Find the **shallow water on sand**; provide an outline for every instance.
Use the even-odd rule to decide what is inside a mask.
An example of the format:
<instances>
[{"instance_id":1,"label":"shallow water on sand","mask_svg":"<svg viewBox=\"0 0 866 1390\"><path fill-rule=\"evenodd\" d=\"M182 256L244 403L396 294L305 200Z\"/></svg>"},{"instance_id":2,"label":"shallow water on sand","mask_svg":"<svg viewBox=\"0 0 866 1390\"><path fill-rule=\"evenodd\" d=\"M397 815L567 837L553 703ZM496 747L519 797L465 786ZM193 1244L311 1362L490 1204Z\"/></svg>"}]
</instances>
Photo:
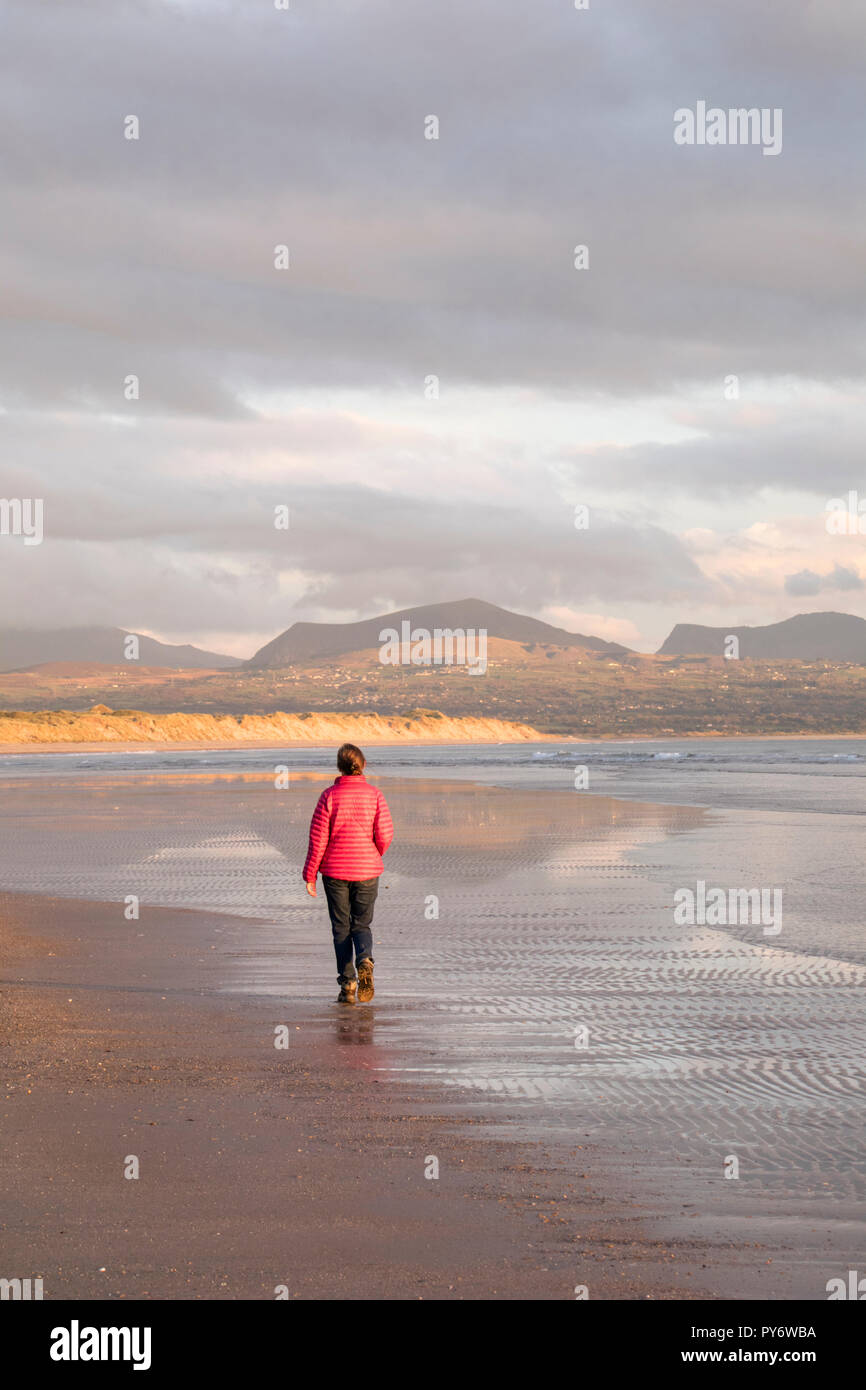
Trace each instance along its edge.
<instances>
[{"instance_id":1,"label":"shallow water on sand","mask_svg":"<svg viewBox=\"0 0 866 1390\"><path fill-rule=\"evenodd\" d=\"M382 1075L446 1085L494 1122L593 1146L658 1222L713 1244L746 1240L774 1251L779 1280L762 1295L822 1297L824 1284L858 1258L866 1178L861 1138L864 1046L861 822L858 813L780 810L761 805L721 812L520 786L501 787L425 778L418 767L409 778L382 781L399 830L383 876L376 918L377 997L374 1005L330 1022L362 1045L376 1041ZM275 791L272 775L81 777L18 779L4 786L0 878L5 888L114 901L134 892L147 904L218 909L252 918L226 966L226 986L286 999L332 998L334 974L323 898L312 904L298 882L308 818L324 777L294 775L287 790ZM760 926L677 925L672 894L700 879L723 886L781 886L785 892L782 930L769 937ZM733 1157L740 1178L724 1178Z\"/></svg>"},{"instance_id":2,"label":"shallow water on sand","mask_svg":"<svg viewBox=\"0 0 866 1390\"><path fill-rule=\"evenodd\" d=\"M585 741L479 745L388 745L369 750L376 771L388 776L459 778L496 785L546 789L571 789L576 767L586 768L589 792L664 803L862 814L866 813L866 737L826 738L703 738ZM292 769L328 771L333 767L333 748L294 748L279 750L256 748L155 750L146 746L115 751L108 745L98 751L68 752L34 751L0 755L0 777L60 779L94 773L142 775L207 772L266 773L278 758Z\"/></svg>"}]
</instances>

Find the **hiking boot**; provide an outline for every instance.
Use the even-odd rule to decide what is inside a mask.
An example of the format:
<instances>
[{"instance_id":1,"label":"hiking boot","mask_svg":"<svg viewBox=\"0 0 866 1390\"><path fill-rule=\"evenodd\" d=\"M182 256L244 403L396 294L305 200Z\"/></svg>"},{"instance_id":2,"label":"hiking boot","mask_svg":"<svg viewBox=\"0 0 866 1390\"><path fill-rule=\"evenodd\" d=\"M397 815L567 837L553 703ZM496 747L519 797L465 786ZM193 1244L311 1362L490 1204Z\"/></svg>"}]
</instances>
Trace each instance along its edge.
<instances>
[{"instance_id":1,"label":"hiking boot","mask_svg":"<svg viewBox=\"0 0 866 1390\"><path fill-rule=\"evenodd\" d=\"M351 1004L355 1004L357 999L358 985L356 979L342 984L339 996L337 1002L341 1002Z\"/></svg>"},{"instance_id":2,"label":"hiking boot","mask_svg":"<svg viewBox=\"0 0 866 1390\"><path fill-rule=\"evenodd\" d=\"M358 964L358 979L359 983L358 994L358 1002L367 1002L373 998L374 994L373 961L368 959Z\"/></svg>"}]
</instances>

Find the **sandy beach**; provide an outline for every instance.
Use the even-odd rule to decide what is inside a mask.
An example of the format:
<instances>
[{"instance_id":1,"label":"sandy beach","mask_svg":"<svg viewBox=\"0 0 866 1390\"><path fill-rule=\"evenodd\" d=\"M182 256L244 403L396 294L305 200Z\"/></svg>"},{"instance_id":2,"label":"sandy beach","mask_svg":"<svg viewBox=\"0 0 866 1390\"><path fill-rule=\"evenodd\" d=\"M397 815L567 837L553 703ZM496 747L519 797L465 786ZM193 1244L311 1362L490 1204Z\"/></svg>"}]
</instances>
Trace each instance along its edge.
<instances>
[{"instance_id":1,"label":"sandy beach","mask_svg":"<svg viewBox=\"0 0 866 1390\"><path fill-rule=\"evenodd\" d=\"M268 997L224 995L213 954L215 932L242 951L244 920L145 908L136 934L118 933L118 908L113 904L2 895L2 921L3 1175L3 1266L43 1277L46 1299L272 1299L281 1284L291 1299L573 1299L573 1279L591 1277L596 1297L687 1297L688 1261L673 1278L669 1262L683 1252L647 1239L634 1217L594 1192L583 1144L555 1154L542 1143L486 1135L489 1124L443 1091L389 1084L376 1072L391 1061L387 1024L377 1024L375 1006L279 1005ZM132 1154L141 1162L137 1181L122 1176ZM275 1028L286 1025L289 1047L274 1049ZM439 1163L438 1180L424 1178L432 1155Z\"/></svg>"},{"instance_id":2,"label":"sandy beach","mask_svg":"<svg viewBox=\"0 0 866 1390\"><path fill-rule=\"evenodd\" d=\"M305 898L298 878L308 817L324 774L299 768L283 792L262 772L6 778L3 789L2 1040L8 1090L3 1103L4 1263L45 1278L46 1297L271 1298L280 1284L295 1298L571 1298L580 1284L595 1298L824 1298L825 1280L856 1264L862 1229L863 1175L859 1141L862 1029L852 1011L865 972L857 962L753 935L675 926L671 911L671 875L694 872L736 832L736 818L700 808L425 778L380 778L400 830L382 882L375 932L377 995L371 1006L339 1008L324 903ZM126 895L141 897L140 919L124 918ZM729 1154L742 1163L737 1183L723 1176ZM128 1155L140 1159L139 1179L122 1176ZM274 1048L275 1028L285 1026L289 1047Z\"/></svg>"}]
</instances>

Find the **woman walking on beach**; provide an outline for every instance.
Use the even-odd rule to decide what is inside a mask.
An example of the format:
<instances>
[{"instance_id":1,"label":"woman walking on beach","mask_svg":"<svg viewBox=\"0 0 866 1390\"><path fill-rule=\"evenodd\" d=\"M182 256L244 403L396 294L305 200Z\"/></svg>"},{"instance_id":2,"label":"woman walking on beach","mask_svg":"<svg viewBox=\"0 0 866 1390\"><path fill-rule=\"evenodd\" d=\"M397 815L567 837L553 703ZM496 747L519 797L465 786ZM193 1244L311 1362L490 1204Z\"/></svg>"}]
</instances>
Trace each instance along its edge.
<instances>
[{"instance_id":1,"label":"woman walking on beach","mask_svg":"<svg viewBox=\"0 0 866 1390\"><path fill-rule=\"evenodd\" d=\"M382 857L394 837L391 817L384 795L364 779L365 757L359 748L346 742L338 750L337 765L341 775L320 796L311 820L308 850L303 872L307 893L315 898L317 873L321 871L330 916L340 984L339 1003L368 1002L374 995L371 921L378 890L378 880L383 870Z\"/></svg>"}]
</instances>

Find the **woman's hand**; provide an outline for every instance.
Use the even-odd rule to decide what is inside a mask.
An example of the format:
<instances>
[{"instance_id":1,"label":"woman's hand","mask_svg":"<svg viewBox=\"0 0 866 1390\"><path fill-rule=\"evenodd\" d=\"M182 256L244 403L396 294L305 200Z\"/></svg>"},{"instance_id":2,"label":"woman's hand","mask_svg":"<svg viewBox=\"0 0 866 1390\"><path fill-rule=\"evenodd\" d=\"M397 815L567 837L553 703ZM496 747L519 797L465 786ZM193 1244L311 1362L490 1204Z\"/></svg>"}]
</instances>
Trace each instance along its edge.
<instances>
[{"instance_id":1,"label":"woman's hand","mask_svg":"<svg viewBox=\"0 0 866 1390\"><path fill-rule=\"evenodd\" d=\"M305 881L306 890L308 895L315 898L317 895L316 882L315 881Z\"/></svg>"}]
</instances>

